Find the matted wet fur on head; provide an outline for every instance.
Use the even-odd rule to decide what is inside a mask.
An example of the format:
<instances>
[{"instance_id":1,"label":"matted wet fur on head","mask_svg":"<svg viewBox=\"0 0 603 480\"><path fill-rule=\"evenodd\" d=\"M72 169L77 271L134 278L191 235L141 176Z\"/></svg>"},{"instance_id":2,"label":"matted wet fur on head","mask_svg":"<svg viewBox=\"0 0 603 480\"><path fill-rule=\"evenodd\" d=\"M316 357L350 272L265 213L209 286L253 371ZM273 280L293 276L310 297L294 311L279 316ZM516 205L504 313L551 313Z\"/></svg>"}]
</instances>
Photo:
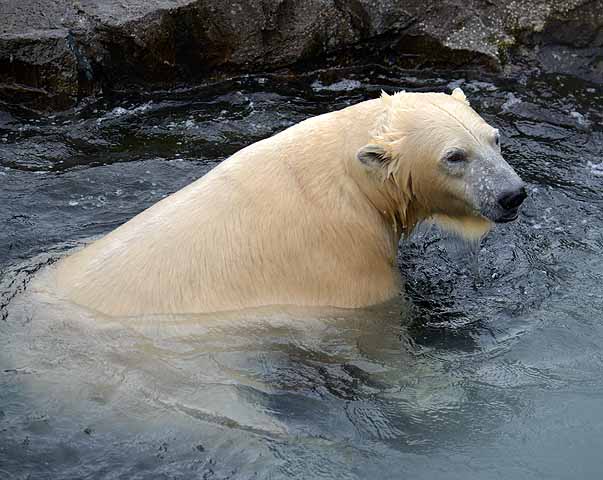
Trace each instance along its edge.
<instances>
[{"instance_id":1,"label":"matted wet fur on head","mask_svg":"<svg viewBox=\"0 0 603 480\"><path fill-rule=\"evenodd\" d=\"M439 93L414 93L400 92L390 96L384 92L381 96L382 108L369 143L358 150L357 157L375 180L394 212L393 221L398 222L403 233L409 235L419 221L432 220L468 239L476 239L487 233L492 223L506 220L504 208L500 204L500 197L508 192L523 189L523 182L501 156L499 132L484 121L470 106L463 92L458 88L450 95Z\"/></svg>"}]
</instances>

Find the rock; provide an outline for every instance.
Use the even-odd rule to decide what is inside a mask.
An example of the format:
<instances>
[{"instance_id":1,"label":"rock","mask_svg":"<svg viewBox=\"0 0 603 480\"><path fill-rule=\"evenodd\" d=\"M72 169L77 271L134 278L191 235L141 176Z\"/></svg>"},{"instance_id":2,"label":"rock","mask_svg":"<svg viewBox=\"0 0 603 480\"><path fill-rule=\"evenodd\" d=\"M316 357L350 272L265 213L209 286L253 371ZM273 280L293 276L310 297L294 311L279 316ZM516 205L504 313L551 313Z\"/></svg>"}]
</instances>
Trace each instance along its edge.
<instances>
[{"instance_id":1,"label":"rock","mask_svg":"<svg viewBox=\"0 0 603 480\"><path fill-rule=\"evenodd\" d=\"M538 28L526 29L519 41L527 46L532 47L527 53L526 57L534 60L547 72L573 75L599 84L603 83L603 1L581 2L574 1L559 10L548 15L545 22Z\"/></svg>"},{"instance_id":2,"label":"rock","mask_svg":"<svg viewBox=\"0 0 603 480\"><path fill-rule=\"evenodd\" d=\"M0 4L0 100L36 109L64 108L74 105L78 100L102 91L123 90L140 87L165 88L231 74L271 70L284 67L352 62L372 57L378 61L390 61L403 66L444 65L479 65L493 70L524 62L547 71L572 74L603 84L603 0L547 0L496 2L488 0L242 0L6 0Z\"/></svg>"}]
</instances>

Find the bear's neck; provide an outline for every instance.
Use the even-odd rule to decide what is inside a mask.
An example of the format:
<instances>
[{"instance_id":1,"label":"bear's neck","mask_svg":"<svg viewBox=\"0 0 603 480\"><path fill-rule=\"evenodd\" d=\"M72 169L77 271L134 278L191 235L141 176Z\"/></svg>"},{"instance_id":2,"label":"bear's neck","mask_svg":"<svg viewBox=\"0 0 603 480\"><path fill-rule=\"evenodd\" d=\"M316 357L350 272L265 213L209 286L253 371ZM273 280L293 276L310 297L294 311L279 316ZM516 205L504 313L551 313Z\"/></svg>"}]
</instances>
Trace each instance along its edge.
<instances>
[{"instance_id":1,"label":"bear's neck","mask_svg":"<svg viewBox=\"0 0 603 480\"><path fill-rule=\"evenodd\" d=\"M343 134L346 138L345 161L345 171L353 180L373 210L379 214L392 231L398 242L402 235L407 236L412 232L416 225L430 215L420 204L412 190L411 172L408 172L408 185L402 190L393 176L382 178L367 169L357 158L357 151L366 144L375 143L373 137L376 132L380 131L384 117L384 105L381 100L377 99L360 103L347 109L351 114L347 120ZM364 118L363 122L358 122L358 118Z\"/></svg>"},{"instance_id":2,"label":"bear's neck","mask_svg":"<svg viewBox=\"0 0 603 480\"><path fill-rule=\"evenodd\" d=\"M402 235L408 237L417 224L428 216L421 207L412 193L402 194L393 177L383 179L369 173L356 158L349 158L348 172L364 196L367 202L377 214L381 216L384 222L389 225L398 242Z\"/></svg>"}]
</instances>

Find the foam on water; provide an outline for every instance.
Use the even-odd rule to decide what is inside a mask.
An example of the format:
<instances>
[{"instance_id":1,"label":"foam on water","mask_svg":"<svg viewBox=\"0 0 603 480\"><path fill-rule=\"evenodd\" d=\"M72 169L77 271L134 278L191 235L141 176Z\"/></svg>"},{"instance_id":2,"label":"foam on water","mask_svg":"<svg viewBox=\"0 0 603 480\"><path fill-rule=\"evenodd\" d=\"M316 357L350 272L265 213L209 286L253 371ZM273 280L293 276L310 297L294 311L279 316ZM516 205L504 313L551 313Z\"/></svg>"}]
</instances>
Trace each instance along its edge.
<instances>
[{"instance_id":1,"label":"foam on water","mask_svg":"<svg viewBox=\"0 0 603 480\"><path fill-rule=\"evenodd\" d=\"M592 174L596 176L603 176L603 161L600 163L593 163L589 161L587 164L590 169Z\"/></svg>"},{"instance_id":2,"label":"foam on water","mask_svg":"<svg viewBox=\"0 0 603 480\"><path fill-rule=\"evenodd\" d=\"M323 91L323 90L335 92L348 91L354 90L360 88L362 84L359 80L355 80L344 79L337 82L328 85L324 85L321 81L317 80L312 83L311 86L314 90L319 91Z\"/></svg>"}]
</instances>

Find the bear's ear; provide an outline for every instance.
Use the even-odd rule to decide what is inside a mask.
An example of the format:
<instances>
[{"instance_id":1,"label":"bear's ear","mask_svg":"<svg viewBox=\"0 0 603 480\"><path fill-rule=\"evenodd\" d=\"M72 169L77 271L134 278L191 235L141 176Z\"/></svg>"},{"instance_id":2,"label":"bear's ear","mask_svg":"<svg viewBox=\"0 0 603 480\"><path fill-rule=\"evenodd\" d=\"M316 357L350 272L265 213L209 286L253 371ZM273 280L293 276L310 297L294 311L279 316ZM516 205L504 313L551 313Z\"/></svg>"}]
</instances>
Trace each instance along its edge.
<instances>
[{"instance_id":1,"label":"bear's ear","mask_svg":"<svg viewBox=\"0 0 603 480\"><path fill-rule=\"evenodd\" d=\"M388 164L390 159L388 153L383 146L376 144L367 144L359 149L356 155L358 160L363 164L369 167L383 167Z\"/></svg>"},{"instance_id":2,"label":"bear's ear","mask_svg":"<svg viewBox=\"0 0 603 480\"><path fill-rule=\"evenodd\" d=\"M453 91L451 95L454 98L464 103L469 106L470 104L461 88L457 87Z\"/></svg>"}]
</instances>

